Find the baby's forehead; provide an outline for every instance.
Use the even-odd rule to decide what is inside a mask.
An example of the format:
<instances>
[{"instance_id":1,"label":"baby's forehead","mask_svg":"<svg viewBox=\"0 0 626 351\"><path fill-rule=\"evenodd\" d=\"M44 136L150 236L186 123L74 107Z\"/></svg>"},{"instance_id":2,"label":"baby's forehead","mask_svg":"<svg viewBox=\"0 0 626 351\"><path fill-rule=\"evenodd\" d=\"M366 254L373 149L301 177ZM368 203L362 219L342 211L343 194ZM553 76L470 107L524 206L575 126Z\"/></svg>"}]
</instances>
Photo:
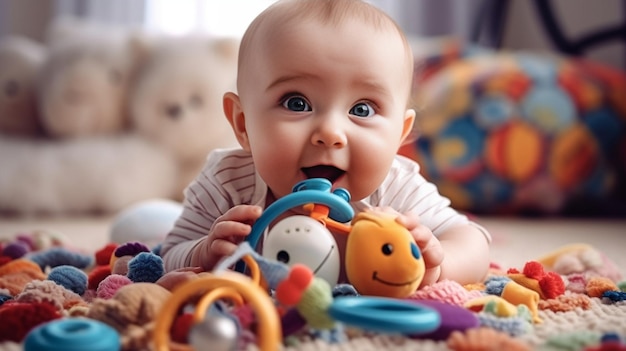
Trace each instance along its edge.
<instances>
[{"instance_id":1,"label":"baby's forehead","mask_svg":"<svg viewBox=\"0 0 626 351\"><path fill-rule=\"evenodd\" d=\"M279 2L279 6L274 6L259 16L257 32L270 33L279 28L287 29L295 27L304 22L313 23L321 26L334 27L338 29L347 21L356 21L361 24L364 30L372 29L383 32L388 32L399 37L404 38L403 32L391 18L383 12L375 7L359 0L300 0Z\"/></svg>"},{"instance_id":2,"label":"baby's forehead","mask_svg":"<svg viewBox=\"0 0 626 351\"><path fill-rule=\"evenodd\" d=\"M292 1L288 0L279 2L261 14L252 24L244 36L240 47L239 70L241 75L243 69L262 52L268 52L268 46L278 45L277 41L281 36L297 32L303 25L311 25L332 28L339 36L344 25L351 22L357 22L364 33L373 31L377 33L381 33L386 37L384 41L401 40L404 50L404 64L408 74L412 77L413 67L413 58L411 48L401 29L388 15L371 5L361 1L343 0L298 0ZM301 40L306 41L306 35Z\"/></svg>"}]
</instances>

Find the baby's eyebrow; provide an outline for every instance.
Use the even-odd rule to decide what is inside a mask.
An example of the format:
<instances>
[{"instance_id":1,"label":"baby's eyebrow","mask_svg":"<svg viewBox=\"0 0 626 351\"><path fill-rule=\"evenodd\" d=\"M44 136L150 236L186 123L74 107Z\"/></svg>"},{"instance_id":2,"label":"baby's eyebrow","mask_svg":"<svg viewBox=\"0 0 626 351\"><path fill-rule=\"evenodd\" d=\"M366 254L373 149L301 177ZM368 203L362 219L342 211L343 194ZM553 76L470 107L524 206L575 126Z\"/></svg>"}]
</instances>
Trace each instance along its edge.
<instances>
[{"instance_id":1,"label":"baby's eyebrow","mask_svg":"<svg viewBox=\"0 0 626 351\"><path fill-rule=\"evenodd\" d=\"M277 86L291 81L304 80L310 80L319 79L318 77L312 74L306 73L299 73L297 74L293 74L281 76L271 82L266 89L266 91L268 91Z\"/></svg>"},{"instance_id":2,"label":"baby's eyebrow","mask_svg":"<svg viewBox=\"0 0 626 351\"><path fill-rule=\"evenodd\" d=\"M381 96L386 99L393 99L393 95L386 87L375 80L357 80L352 83L352 86L362 89L377 95Z\"/></svg>"}]
</instances>

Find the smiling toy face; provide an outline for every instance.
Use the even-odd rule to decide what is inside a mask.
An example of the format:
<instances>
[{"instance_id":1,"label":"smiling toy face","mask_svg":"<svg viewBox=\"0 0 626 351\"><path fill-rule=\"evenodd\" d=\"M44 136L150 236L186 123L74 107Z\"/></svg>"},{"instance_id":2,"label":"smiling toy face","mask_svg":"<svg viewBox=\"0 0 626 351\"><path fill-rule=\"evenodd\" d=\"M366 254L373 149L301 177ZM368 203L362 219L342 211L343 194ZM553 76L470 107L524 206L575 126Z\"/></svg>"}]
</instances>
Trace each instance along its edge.
<instances>
[{"instance_id":1,"label":"smiling toy face","mask_svg":"<svg viewBox=\"0 0 626 351\"><path fill-rule=\"evenodd\" d=\"M421 253L409 231L395 221L395 216L383 213L363 212L356 215L352 223L352 229L348 237L345 260L347 276L350 282L360 294L400 298L406 298L417 289L423 278L425 270L425 265Z\"/></svg>"}]
</instances>

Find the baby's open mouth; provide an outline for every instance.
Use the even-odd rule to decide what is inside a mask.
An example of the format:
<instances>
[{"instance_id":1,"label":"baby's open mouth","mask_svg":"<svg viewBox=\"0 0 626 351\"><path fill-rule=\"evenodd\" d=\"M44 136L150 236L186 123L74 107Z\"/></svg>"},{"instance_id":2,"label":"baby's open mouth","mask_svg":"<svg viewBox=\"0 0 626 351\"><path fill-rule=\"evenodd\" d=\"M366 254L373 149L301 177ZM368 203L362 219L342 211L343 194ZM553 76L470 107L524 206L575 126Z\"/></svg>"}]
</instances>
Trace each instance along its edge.
<instances>
[{"instance_id":1,"label":"baby's open mouth","mask_svg":"<svg viewBox=\"0 0 626 351\"><path fill-rule=\"evenodd\" d=\"M333 183L343 175L346 172L334 166L326 165L317 165L319 166L306 167L302 168L303 173L309 178L324 178L328 180Z\"/></svg>"}]
</instances>

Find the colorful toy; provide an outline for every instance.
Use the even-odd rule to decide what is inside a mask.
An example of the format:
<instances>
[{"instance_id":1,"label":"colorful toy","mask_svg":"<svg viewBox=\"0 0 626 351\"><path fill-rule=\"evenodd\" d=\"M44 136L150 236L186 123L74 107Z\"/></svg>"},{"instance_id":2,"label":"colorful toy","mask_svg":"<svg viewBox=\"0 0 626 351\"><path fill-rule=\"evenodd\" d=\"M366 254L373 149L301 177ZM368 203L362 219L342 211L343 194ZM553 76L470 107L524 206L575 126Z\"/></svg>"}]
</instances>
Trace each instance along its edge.
<instances>
[{"instance_id":1,"label":"colorful toy","mask_svg":"<svg viewBox=\"0 0 626 351\"><path fill-rule=\"evenodd\" d=\"M268 235L263 247L263 256L284 262L291 266L296 263L305 264L315 272L323 272L329 283L334 286L339 270L339 259L335 249L337 245L332 235L311 220L321 222L324 226L348 235L345 259L347 277L360 294L403 298L407 297L417 289L423 278L425 267L421 253L408 230L397 223L394 216L376 212L359 213L352 221L352 225L346 224L353 216L354 212L349 203L350 195L345 189L339 188L330 193L332 184L327 180L315 178L303 181L295 185L292 193L271 204L254 224L247 239L252 247L256 247L260 236L268 225L282 213L297 206L303 206L310 211L310 218L303 216L288 218L286 224L279 222ZM243 265L238 265L237 270L243 273ZM279 236L274 240L273 235Z\"/></svg>"},{"instance_id":2,"label":"colorful toy","mask_svg":"<svg viewBox=\"0 0 626 351\"><path fill-rule=\"evenodd\" d=\"M349 280L361 294L404 298L416 291L423 278L425 271L425 264L418 247L408 230L395 221L395 216L387 214L370 212L361 212L352 220L352 229L349 234L346 251L346 270Z\"/></svg>"},{"instance_id":3,"label":"colorful toy","mask_svg":"<svg viewBox=\"0 0 626 351\"><path fill-rule=\"evenodd\" d=\"M441 325L441 318L437 310L412 301L376 296L341 296L333 299L330 285L323 279L315 276L310 268L303 264L294 264L289 270L286 264L268 259L255 252L245 241L234 254L223 262L212 272L185 283L174 290L170 299L165 302L157 319L153 335L156 350L167 350L172 343L169 331L181 307L186 305L190 300L196 301L194 316L195 325L191 329L191 335L193 350L212 349L230 349L235 343L237 336L227 322L206 313L208 307L218 300L227 299L235 306L240 306L246 302L250 303L257 319L257 332L259 350L277 350L282 343L282 331L280 319L285 307L290 308L294 307L310 327L316 329L334 329L337 322L373 331L419 335L435 331ZM242 258L250 268L250 277L225 269ZM261 275L268 287L274 290L278 306L261 285ZM207 329L217 333L204 337L195 334ZM213 330L221 325L224 329L220 331ZM180 349L186 349L184 345L175 345Z\"/></svg>"}]
</instances>

